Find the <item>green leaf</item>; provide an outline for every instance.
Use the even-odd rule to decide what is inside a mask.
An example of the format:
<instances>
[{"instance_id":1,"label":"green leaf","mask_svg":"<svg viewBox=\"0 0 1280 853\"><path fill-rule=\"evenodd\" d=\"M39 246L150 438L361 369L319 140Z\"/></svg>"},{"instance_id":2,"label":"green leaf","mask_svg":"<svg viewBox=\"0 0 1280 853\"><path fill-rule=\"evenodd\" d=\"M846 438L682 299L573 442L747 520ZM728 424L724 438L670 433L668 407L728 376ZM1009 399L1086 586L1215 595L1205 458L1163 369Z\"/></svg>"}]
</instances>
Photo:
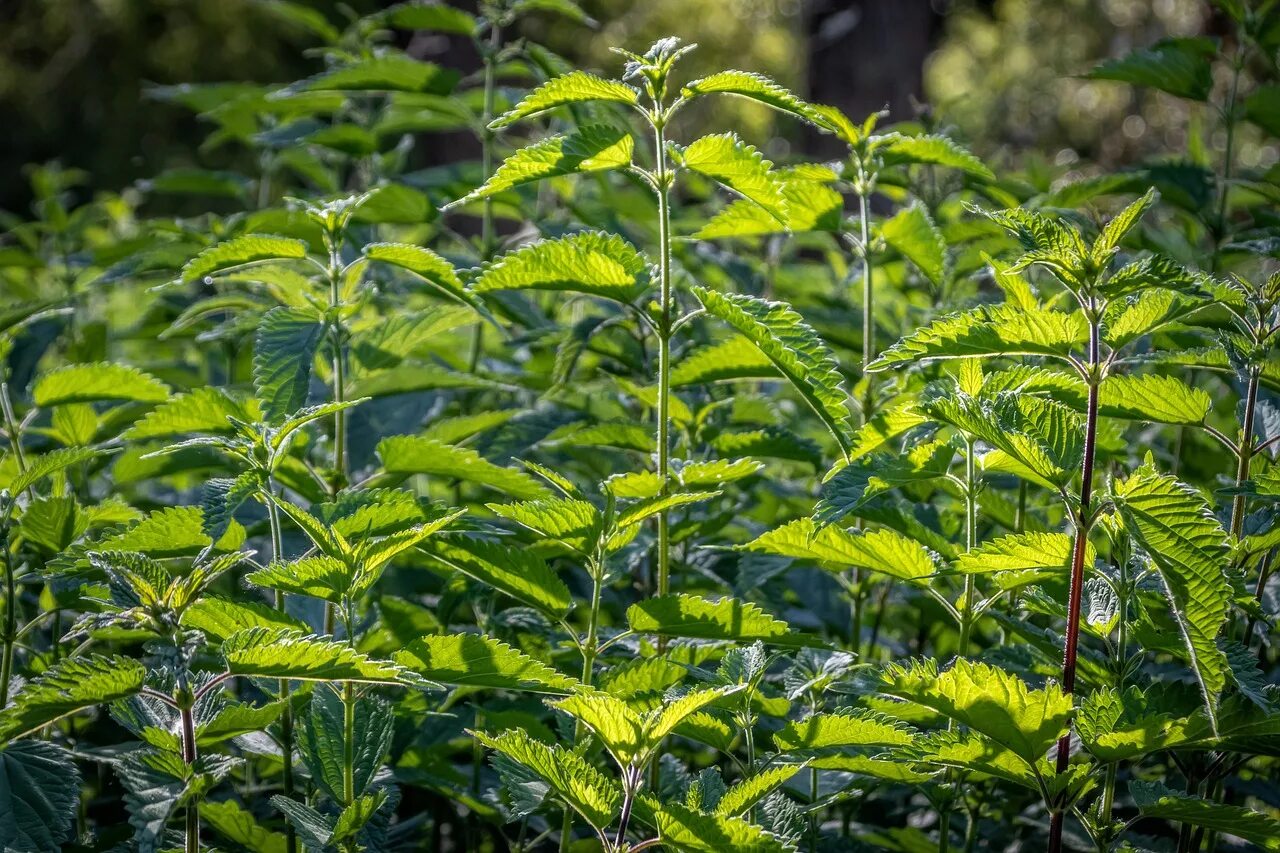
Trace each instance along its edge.
<instances>
[{"instance_id":1,"label":"green leaf","mask_svg":"<svg viewBox=\"0 0 1280 853\"><path fill-rule=\"evenodd\" d=\"M671 386L678 388L694 385L742 379L771 378L779 375L779 371L774 365L772 359L751 341L738 334L724 341L699 348L677 360L671 370Z\"/></svg>"},{"instance_id":2,"label":"green leaf","mask_svg":"<svg viewBox=\"0 0 1280 853\"><path fill-rule=\"evenodd\" d=\"M70 753L62 747L45 741L19 741L0 746L0 848L9 851L48 851L62 849L63 843L70 840L80 800L81 777Z\"/></svg>"},{"instance_id":3,"label":"green leaf","mask_svg":"<svg viewBox=\"0 0 1280 853\"><path fill-rule=\"evenodd\" d=\"M951 571L961 574L982 574L1005 572L1031 573L1034 577L1065 577L1070 570L1074 541L1073 536L1062 533L1029 532L1002 536L982 543L978 547L958 555ZM1085 565L1093 565L1095 558L1092 546L1086 544Z\"/></svg>"},{"instance_id":4,"label":"green leaf","mask_svg":"<svg viewBox=\"0 0 1280 853\"><path fill-rule=\"evenodd\" d=\"M761 800L783 785L802 769L804 765L794 764L776 766L759 772L753 776L740 782L727 790L716 805L714 809L715 814L722 817L740 817Z\"/></svg>"},{"instance_id":5,"label":"green leaf","mask_svg":"<svg viewBox=\"0 0 1280 853\"><path fill-rule=\"evenodd\" d=\"M1106 315L1103 340L1114 349L1118 349L1187 316L1203 306L1203 302L1186 297L1171 290L1158 288L1145 290L1126 302L1113 303Z\"/></svg>"},{"instance_id":6,"label":"green leaf","mask_svg":"<svg viewBox=\"0 0 1280 853\"><path fill-rule=\"evenodd\" d=\"M245 849L267 853L287 853L287 837L282 833L271 831L261 826L250 812L233 800L201 803L200 818L227 840Z\"/></svg>"},{"instance_id":7,"label":"green leaf","mask_svg":"<svg viewBox=\"0 0 1280 853\"><path fill-rule=\"evenodd\" d=\"M140 370L126 365L100 362L98 363L68 365L41 375L34 383L32 394L34 404L44 408L65 404L104 401L160 402L169 399L169 388L163 382Z\"/></svg>"},{"instance_id":8,"label":"green leaf","mask_svg":"<svg viewBox=\"0 0 1280 853\"><path fill-rule=\"evenodd\" d=\"M131 696L142 688L146 670L140 662L124 657L106 657L94 655L80 658L69 658L53 665L41 675L26 684L0 713L0 740L10 740L30 733L77 711Z\"/></svg>"},{"instance_id":9,"label":"green leaf","mask_svg":"<svg viewBox=\"0 0 1280 853\"><path fill-rule=\"evenodd\" d=\"M1113 500L1127 531L1151 559L1165 587L1172 614L1186 644L1190 664L1199 685L1210 724L1216 732L1218 696L1227 683L1230 670L1226 657L1216 640L1231 611L1232 585L1226 574L1228 551L1227 535L1214 517L1207 502L1195 491L1167 475L1161 475L1146 467L1112 486Z\"/></svg>"},{"instance_id":10,"label":"green leaf","mask_svg":"<svg viewBox=\"0 0 1280 853\"><path fill-rule=\"evenodd\" d=\"M261 263L304 259L307 255L307 245L303 240L270 235L249 234L230 239L204 250L183 267L180 278L181 283L190 284L211 276L255 264Z\"/></svg>"},{"instance_id":11,"label":"green leaf","mask_svg":"<svg viewBox=\"0 0 1280 853\"><path fill-rule=\"evenodd\" d=\"M631 630L637 633L674 637L745 642L759 641L782 646L813 644L811 639L792 630L788 624L771 616L754 604L730 597L714 600L686 594L669 594L648 599L628 607L626 619Z\"/></svg>"},{"instance_id":12,"label":"green leaf","mask_svg":"<svg viewBox=\"0 0 1280 853\"><path fill-rule=\"evenodd\" d=\"M400 29L419 30L448 33L458 35L470 36L477 32L478 24L476 18L464 10L444 5L433 0L406 0L377 13L373 17L387 26Z\"/></svg>"},{"instance_id":13,"label":"green leaf","mask_svg":"<svg viewBox=\"0 0 1280 853\"><path fill-rule=\"evenodd\" d=\"M860 749L880 749L908 745L916 738L917 732L901 721L864 709L856 709L835 713L814 714L801 721L788 722L774 736L774 742L778 750L791 754L814 757L813 765L821 767L823 757L834 756Z\"/></svg>"},{"instance_id":14,"label":"green leaf","mask_svg":"<svg viewBox=\"0 0 1280 853\"><path fill-rule=\"evenodd\" d=\"M26 457L26 469L17 475L6 485L11 494L18 495L45 478L68 468L90 460L100 455L102 451L88 447L78 447L53 450L47 453Z\"/></svg>"},{"instance_id":15,"label":"green leaf","mask_svg":"<svg viewBox=\"0 0 1280 853\"><path fill-rule=\"evenodd\" d=\"M901 210L881 225L880 235L888 245L916 266L924 277L936 287L941 286L949 275L949 268L946 241L941 231L933 221L925 207L918 202Z\"/></svg>"},{"instance_id":16,"label":"green leaf","mask_svg":"<svg viewBox=\"0 0 1280 853\"><path fill-rule=\"evenodd\" d=\"M631 303L649 287L649 270L644 258L634 247L620 236L603 232L585 231L562 238L533 243L501 257L485 267L472 282L473 292L480 293L501 290L535 289L562 292L574 292L613 299L619 302Z\"/></svg>"},{"instance_id":17,"label":"green leaf","mask_svg":"<svg viewBox=\"0 0 1280 853\"><path fill-rule=\"evenodd\" d=\"M613 823L621 802L621 793L613 782L579 755L561 747L548 745L535 740L524 731L510 730L495 736L478 733L472 733L479 742L528 769L547 784L557 799L565 803L601 833Z\"/></svg>"},{"instance_id":18,"label":"green leaf","mask_svg":"<svg viewBox=\"0 0 1280 853\"><path fill-rule=\"evenodd\" d=\"M183 612L181 622L184 626L202 631L215 640L221 641L240 631L251 628L282 629L305 632L305 623L262 602L250 601L235 601L206 593Z\"/></svg>"},{"instance_id":19,"label":"green leaf","mask_svg":"<svg viewBox=\"0 0 1280 853\"><path fill-rule=\"evenodd\" d=\"M752 146L746 145L733 133L706 135L685 147L671 146L676 163L680 166L708 177L760 206L780 222L786 223L786 202L782 192L782 184L771 170L772 165Z\"/></svg>"},{"instance_id":20,"label":"green leaf","mask_svg":"<svg viewBox=\"0 0 1280 853\"><path fill-rule=\"evenodd\" d=\"M952 139L946 136L925 134L910 136L894 133L882 137L881 151L886 164L911 163L936 165L960 170L983 180L994 181L996 176L980 159Z\"/></svg>"},{"instance_id":21,"label":"green leaf","mask_svg":"<svg viewBox=\"0 0 1280 853\"><path fill-rule=\"evenodd\" d=\"M742 294L723 294L694 285L691 289L709 313L729 324L755 345L791 383L824 422L842 449L847 452L853 436L847 394L844 390L837 360L815 331L786 303L766 301Z\"/></svg>"},{"instance_id":22,"label":"green leaf","mask_svg":"<svg viewBox=\"0 0 1280 853\"><path fill-rule=\"evenodd\" d=\"M646 748L644 719L624 701L601 691L588 688L574 693L563 699L547 703L550 707L563 712L581 722L595 734L621 768L628 767Z\"/></svg>"},{"instance_id":23,"label":"green leaf","mask_svg":"<svg viewBox=\"0 0 1280 853\"><path fill-rule=\"evenodd\" d=\"M323 851L329 849L329 843L333 833L333 823L332 819L322 815L314 809L296 800L280 795L276 795L271 798L272 805L283 814L296 832L298 838L307 850Z\"/></svg>"},{"instance_id":24,"label":"green leaf","mask_svg":"<svg viewBox=\"0 0 1280 853\"><path fill-rule=\"evenodd\" d=\"M1173 38L1161 40L1150 48L1137 50L1121 58L1105 62L1093 69L1087 76L1093 79L1111 80L1159 89L1176 96L1198 101L1207 100L1213 88L1212 61L1217 52L1216 44L1206 37L1191 38Z\"/></svg>"},{"instance_id":25,"label":"green leaf","mask_svg":"<svg viewBox=\"0 0 1280 853\"><path fill-rule=\"evenodd\" d=\"M759 827L740 818L700 812L675 803L660 804L649 800L654 820L664 847L683 853L724 853L729 850L738 853L789 853L794 847Z\"/></svg>"},{"instance_id":26,"label":"green leaf","mask_svg":"<svg viewBox=\"0 0 1280 853\"><path fill-rule=\"evenodd\" d=\"M1104 416L1158 423L1196 425L1202 423L1212 407L1212 399L1205 390L1190 387L1172 376L1142 375L1108 375L1099 386L1099 412Z\"/></svg>"},{"instance_id":27,"label":"green leaf","mask_svg":"<svg viewBox=\"0 0 1280 853\"><path fill-rule=\"evenodd\" d=\"M1087 340L1088 328L1083 315L1076 313L1069 314L1047 310L1029 310L1006 305L985 306L941 317L927 326L909 334L883 352L867 369L875 372L919 361L976 357L1027 355L1042 355L1064 358Z\"/></svg>"},{"instance_id":28,"label":"green leaf","mask_svg":"<svg viewBox=\"0 0 1280 853\"><path fill-rule=\"evenodd\" d=\"M472 449L448 444L418 436L391 436L379 442L377 452L385 471L390 474L423 474L475 483L492 488L522 499L536 499L546 494L546 489L536 480L524 472L499 466L485 459Z\"/></svg>"},{"instance_id":29,"label":"green leaf","mask_svg":"<svg viewBox=\"0 0 1280 853\"><path fill-rule=\"evenodd\" d=\"M1280 822L1273 817L1244 807L1225 805L1198 797L1176 792L1158 782L1147 782L1135 780L1129 784L1130 793L1142 817L1163 819L1201 827L1250 842L1266 850L1280 850Z\"/></svg>"},{"instance_id":30,"label":"green leaf","mask_svg":"<svg viewBox=\"0 0 1280 853\"><path fill-rule=\"evenodd\" d=\"M274 562L245 576L248 583L290 594L319 598L336 604L341 602L350 592L355 580L355 570L339 559L323 555L311 555L289 562Z\"/></svg>"},{"instance_id":31,"label":"green leaf","mask_svg":"<svg viewBox=\"0 0 1280 853\"><path fill-rule=\"evenodd\" d=\"M540 557L521 547L512 547L480 539L461 537L446 542L438 540L428 551L436 559L448 566L496 590L534 607L554 618L562 618L567 614L572 604L570 592L564 583Z\"/></svg>"},{"instance_id":32,"label":"green leaf","mask_svg":"<svg viewBox=\"0 0 1280 853\"><path fill-rule=\"evenodd\" d=\"M267 312L263 317L256 333L253 361L253 381L256 394L261 403L264 415L270 422L277 423L306 405L314 362L325 328L312 311L280 306Z\"/></svg>"},{"instance_id":33,"label":"green leaf","mask_svg":"<svg viewBox=\"0 0 1280 853\"><path fill-rule=\"evenodd\" d=\"M895 531L884 529L854 533L834 525L819 526L810 518L801 518L763 534L743 547L748 550L819 562L834 568L856 568L879 572L915 584L927 583L927 579L937 571L934 559L924 546Z\"/></svg>"},{"instance_id":34,"label":"green leaf","mask_svg":"<svg viewBox=\"0 0 1280 853\"><path fill-rule=\"evenodd\" d=\"M249 422L258 420L256 405L239 403L220 388L202 387L187 393L175 396L157 406L132 425L122 436L127 440L141 440L170 437L193 433L210 433L219 434L231 432L233 428L228 418Z\"/></svg>"},{"instance_id":35,"label":"green leaf","mask_svg":"<svg viewBox=\"0 0 1280 853\"><path fill-rule=\"evenodd\" d=\"M897 457L888 457L882 454L868 455L838 466L823 482L820 502L814 507L813 519L821 525L831 524L867 506L873 498L896 487L932 480L946 476L957 449L951 441L936 441L918 445L905 454Z\"/></svg>"},{"instance_id":36,"label":"green leaf","mask_svg":"<svg viewBox=\"0 0 1280 853\"><path fill-rule=\"evenodd\" d=\"M224 640L221 649L228 670L232 675L253 677L315 681L348 681L378 683L396 683L403 676L403 668L390 662L376 660L358 652L347 644L294 631L251 628L236 633Z\"/></svg>"},{"instance_id":37,"label":"green leaf","mask_svg":"<svg viewBox=\"0 0 1280 853\"><path fill-rule=\"evenodd\" d=\"M718 93L736 96L760 103L826 130L833 131L831 124L820 112L789 90L768 77L757 73L734 70L726 70L692 81L681 89L681 97L689 98Z\"/></svg>"},{"instance_id":38,"label":"green leaf","mask_svg":"<svg viewBox=\"0 0 1280 853\"><path fill-rule=\"evenodd\" d=\"M576 680L494 638L478 634L455 633L424 636L411 642L393 656L396 663L434 682L464 687L556 693L569 692L580 685Z\"/></svg>"},{"instance_id":39,"label":"green leaf","mask_svg":"<svg viewBox=\"0 0 1280 853\"><path fill-rule=\"evenodd\" d=\"M371 260L397 267L412 273L443 292L450 297L474 308L483 308L482 303L469 293L451 264L441 256L427 248L405 243L370 243L363 248L363 254Z\"/></svg>"},{"instance_id":40,"label":"green leaf","mask_svg":"<svg viewBox=\"0 0 1280 853\"><path fill-rule=\"evenodd\" d=\"M1147 190L1145 194L1122 210L1107 222L1091 249L1091 255L1098 263L1105 263L1118 248L1123 238L1136 226L1148 209L1155 205L1160 197L1154 187Z\"/></svg>"},{"instance_id":41,"label":"green leaf","mask_svg":"<svg viewBox=\"0 0 1280 853\"><path fill-rule=\"evenodd\" d=\"M1032 690L1018 677L990 665L957 658L949 670L939 673L936 660L921 659L905 664L891 663L882 670L877 688L880 692L927 707L981 734L1008 749L1029 764L1036 765L1066 729L1072 709L1071 699L1055 682L1040 690Z\"/></svg>"},{"instance_id":42,"label":"green leaf","mask_svg":"<svg viewBox=\"0 0 1280 853\"><path fill-rule=\"evenodd\" d=\"M752 237L790 232L797 233L814 231L837 232L842 226L843 198L836 190L817 181L780 178L786 213L785 221L780 221L753 201L738 199L725 206L693 235L695 239L705 240L732 237Z\"/></svg>"},{"instance_id":43,"label":"green leaf","mask_svg":"<svg viewBox=\"0 0 1280 853\"><path fill-rule=\"evenodd\" d=\"M517 105L491 122L488 127L494 130L506 127L514 123L566 105L594 101L607 101L634 106L638 101L637 92L629 86L612 80L607 80L580 70L575 70L566 74L550 79L524 97Z\"/></svg>"},{"instance_id":44,"label":"green leaf","mask_svg":"<svg viewBox=\"0 0 1280 853\"><path fill-rule=\"evenodd\" d=\"M594 543L600 522L599 513L593 505L585 500L553 498L544 500L528 501L512 504L486 504L488 508L499 516L515 522L545 537L564 542L576 548L586 548L589 540Z\"/></svg>"},{"instance_id":45,"label":"green leaf","mask_svg":"<svg viewBox=\"0 0 1280 853\"><path fill-rule=\"evenodd\" d=\"M1256 87L1244 100L1244 117L1273 136L1280 136L1280 86L1273 83Z\"/></svg>"},{"instance_id":46,"label":"green leaf","mask_svg":"<svg viewBox=\"0 0 1280 853\"><path fill-rule=\"evenodd\" d=\"M551 137L520 150L506 159L483 185L445 207L445 210L495 195L524 184L570 174L625 168L631 164L634 145L634 138L626 131L603 125L590 125L571 134Z\"/></svg>"},{"instance_id":47,"label":"green leaf","mask_svg":"<svg viewBox=\"0 0 1280 853\"><path fill-rule=\"evenodd\" d=\"M361 92L397 92L439 94L449 94L457 78L457 73L429 62L423 62L402 54L386 54L346 64L310 77L286 89L286 93L326 91Z\"/></svg>"}]
</instances>

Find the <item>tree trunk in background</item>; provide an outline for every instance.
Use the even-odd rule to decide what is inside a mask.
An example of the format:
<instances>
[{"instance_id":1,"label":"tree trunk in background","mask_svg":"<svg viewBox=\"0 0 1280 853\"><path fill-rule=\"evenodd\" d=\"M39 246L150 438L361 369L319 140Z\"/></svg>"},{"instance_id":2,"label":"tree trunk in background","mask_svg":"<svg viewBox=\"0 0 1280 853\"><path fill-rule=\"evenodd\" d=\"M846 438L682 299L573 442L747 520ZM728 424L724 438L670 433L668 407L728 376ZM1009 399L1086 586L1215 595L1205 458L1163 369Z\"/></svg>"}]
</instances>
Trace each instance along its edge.
<instances>
[{"instance_id":1,"label":"tree trunk in background","mask_svg":"<svg viewBox=\"0 0 1280 853\"><path fill-rule=\"evenodd\" d=\"M837 106L857 123L874 111L889 108L891 121L910 119L916 114L913 101L922 99L924 62L941 30L941 4L928 0L810 0L806 17L806 29L809 39L808 95L813 101ZM843 152L843 145L827 135L814 138L814 150L832 157Z\"/></svg>"}]
</instances>

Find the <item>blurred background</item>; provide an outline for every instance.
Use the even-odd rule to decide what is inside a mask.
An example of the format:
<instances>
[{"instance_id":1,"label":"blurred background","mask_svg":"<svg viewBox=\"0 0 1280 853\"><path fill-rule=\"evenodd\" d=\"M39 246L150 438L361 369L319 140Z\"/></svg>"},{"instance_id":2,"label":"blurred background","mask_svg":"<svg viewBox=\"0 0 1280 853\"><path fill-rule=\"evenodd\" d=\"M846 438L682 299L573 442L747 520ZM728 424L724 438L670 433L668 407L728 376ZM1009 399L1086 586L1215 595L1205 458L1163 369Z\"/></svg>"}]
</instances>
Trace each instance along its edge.
<instances>
[{"instance_id":1,"label":"blurred background","mask_svg":"<svg viewBox=\"0 0 1280 853\"><path fill-rule=\"evenodd\" d=\"M818 102L833 103L855 118L887 106L891 122L914 119L948 128L992 163L1058 175L1074 169L1113 168L1185 150L1215 123L1204 107L1151 91L1078 77L1097 63L1170 35L1216 35L1226 27L1207 3L1196 0L586 0L581 4L600 24L590 30L555 18L532 22L536 36L574 63L610 73L621 65L610 45L642 50L657 37L673 34L700 44L687 73L730 67L765 72ZM25 214L30 195L24 165L53 160L88 173L85 191L115 189L174 165L222 166L202 161L197 147L206 130L186 111L145 97L151 85L225 81L286 82L317 72L321 64L306 30L274 14L260 0L1 0L0 22L0 210ZM837 153L828 139L789 139L795 128L774 125L775 113L739 103L730 119L777 160L799 151L814 158ZM479 64L466 40L420 35L401 45L417 56L464 68ZM339 22L390 4L390 0L304 0L305 4ZM1278 154L1262 142L1245 138L1237 149L1243 166L1269 165ZM449 155L447 147L422 142L417 149L418 166ZM1203 144L1221 147L1211 135Z\"/></svg>"}]
</instances>

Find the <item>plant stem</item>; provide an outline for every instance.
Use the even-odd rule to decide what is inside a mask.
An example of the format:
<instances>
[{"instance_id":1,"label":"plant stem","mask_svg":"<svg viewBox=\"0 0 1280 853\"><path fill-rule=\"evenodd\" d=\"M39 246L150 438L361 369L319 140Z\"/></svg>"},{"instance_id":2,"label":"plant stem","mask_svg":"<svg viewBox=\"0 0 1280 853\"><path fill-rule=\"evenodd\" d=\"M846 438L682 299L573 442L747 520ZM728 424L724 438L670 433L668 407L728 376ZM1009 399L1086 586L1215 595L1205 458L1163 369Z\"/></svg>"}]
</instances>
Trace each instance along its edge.
<instances>
[{"instance_id":1,"label":"plant stem","mask_svg":"<svg viewBox=\"0 0 1280 853\"><path fill-rule=\"evenodd\" d=\"M1247 382L1244 402L1245 406L1241 426L1238 447L1238 461L1235 479L1235 486L1238 492L1249 477L1253 449L1255 412L1259 388L1259 369L1252 369ZM1231 538L1237 541L1241 538L1246 508L1246 498L1243 493L1237 493L1233 498L1230 526Z\"/></svg>"},{"instance_id":2,"label":"plant stem","mask_svg":"<svg viewBox=\"0 0 1280 853\"><path fill-rule=\"evenodd\" d=\"M10 535L10 520L6 509L6 516L3 520L3 529L0 529L0 550L4 565L4 580L5 584L4 611L3 650L0 656L0 709L7 706L12 675L15 645L17 634L17 601L15 573L9 539Z\"/></svg>"},{"instance_id":3,"label":"plant stem","mask_svg":"<svg viewBox=\"0 0 1280 853\"><path fill-rule=\"evenodd\" d=\"M293 712L290 703L291 687L288 679L280 679L278 689L281 700L285 703L280 720L280 741L282 757L282 781L283 795L292 800L295 788L292 759L293 751ZM278 506L274 500L275 486L272 477L268 474L267 487L271 494L266 502L272 550L272 561L279 561L283 559L282 533ZM286 852L293 853L297 848L296 831L291 823L286 824ZM278 612L284 613L286 605L284 592L275 591L275 606Z\"/></svg>"},{"instance_id":4,"label":"plant stem","mask_svg":"<svg viewBox=\"0 0 1280 853\"><path fill-rule=\"evenodd\" d=\"M499 26L491 22L487 45L481 50L484 72L481 142L482 180L487 181L493 173L495 132L488 127L495 116L496 68L496 58L501 45L501 31ZM495 227L492 197L487 197L482 201L480 254L482 262L492 260L496 250ZM483 349L484 324L482 320L473 325L469 357L469 372L476 373Z\"/></svg>"},{"instance_id":5,"label":"plant stem","mask_svg":"<svg viewBox=\"0 0 1280 853\"><path fill-rule=\"evenodd\" d=\"M337 404L345 401L345 363L343 351L343 343L344 331L341 320L335 315L331 332L333 352L333 398ZM329 236L329 259L328 274L330 289L330 308L335 314L341 302L340 281L342 268L340 254L340 244L338 235L334 234ZM333 467L336 472L345 475L346 467L346 412L340 409L334 413L334 448Z\"/></svg>"},{"instance_id":6,"label":"plant stem","mask_svg":"<svg viewBox=\"0 0 1280 853\"><path fill-rule=\"evenodd\" d=\"M25 456L21 441L21 435L14 412L6 377L0 380L0 409L3 413L4 426L10 446L14 454L16 466L19 473L25 473L27 468Z\"/></svg>"},{"instance_id":7,"label":"plant stem","mask_svg":"<svg viewBox=\"0 0 1280 853\"><path fill-rule=\"evenodd\" d=\"M344 707L344 765L343 786L344 805L350 805L356 799L354 776L355 752L355 700L353 683L349 681L343 683L342 699Z\"/></svg>"},{"instance_id":8,"label":"plant stem","mask_svg":"<svg viewBox=\"0 0 1280 853\"><path fill-rule=\"evenodd\" d=\"M660 494L663 498L670 494L669 464L670 442L669 430L670 362L670 347L672 315L671 253L670 236L670 179L665 148L664 117L659 116L654 123L656 153L659 238L660 318L658 332L657 453L657 467L661 485ZM658 565L656 595L665 595L669 590L669 519L667 510L658 513Z\"/></svg>"},{"instance_id":9,"label":"plant stem","mask_svg":"<svg viewBox=\"0 0 1280 853\"><path fill-rule=\"evenodd\" d=\"M1089 323L1088 396L1080 498L1073 549L1063 667L1062 688L1067 695L1074 693L1079 635L1085 552L1092 522L1091 513L1092 487L1099 403L1100 329L1100 316L1094 299L1090 298L1086 308ZM1052 813L1049 844L1050 853L1061 851L1064 812L1056 808ZM1070 756L1070 732L1059 738L1056 757L1056 772L1060 774L1066 772Z\"/></svg>"},{"instance_id":10,"label":"plant stem","mask_svg":"<svg viewBox=\"0 0 1280 853\"><path fill-rule=\"evenodd\" d=\"M190 774L197 758L197 749L195 731L194 716L189 701L180 710L183 759ZM185 820L185 853L199 853L200 848L199 835L199 798L194 796L187 802Z\"/></svg>"}]
</instances>

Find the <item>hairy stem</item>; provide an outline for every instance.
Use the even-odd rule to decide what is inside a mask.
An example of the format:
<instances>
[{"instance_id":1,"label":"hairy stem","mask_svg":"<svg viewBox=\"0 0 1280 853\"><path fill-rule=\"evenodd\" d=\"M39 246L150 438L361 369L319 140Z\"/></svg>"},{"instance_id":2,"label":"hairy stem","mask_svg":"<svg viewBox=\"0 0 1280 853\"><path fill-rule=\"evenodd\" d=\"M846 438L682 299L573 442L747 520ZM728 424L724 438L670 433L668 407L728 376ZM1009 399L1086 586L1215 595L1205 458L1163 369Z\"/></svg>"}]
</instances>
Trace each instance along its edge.
<instances>
[{"instance_id":1,"label":"hairy stem","mask_svg":"<svg viewBox=\"0 0 1280 853\"><path fill-rule=\"evenodd\" d=\"M343 683L342 698L344 709L344 746L343 787L344 805L350 805L356 798L354 777L355 755L355 717L356 707L353 682L348 681Z\"/></svg>"},{"instance_id":2,"label":"hairy stem","mask_svg":"<svg viewBox=\"0 0 1280 853\"><path fill-rule=\"evenodd\" d=\"M17 634L17 599L15 571L10 543L9 519L6 517L0 530L0 556L3 560L5 590L4 605L3 649L0 655L0 708L4 708L8 703Z\"/></svg>"},{"instance_id":3,"label":"hairy stem","mask_svg":"<svg viewBox=\"0 0 1280 853\"><path fill-rule=\"evenodd\" d=\"M659 243L660 316L658 334L657 451L657 472L661 482L660 494L663 498L670 494L669 466L670 440L670 417L669 410L671 358L670 345L673 307L672 303L670 223L670 179L665 148L666 143L663 121L660 117L654 125L657 167ZM656 595L664 595L669 591L670 551L668 512L664 509L658 516L658 563Z\"/></svg>"},{"instance_id":4,"label":"hairy stem","mask_svg":"<svg viewBox=\"0 0 1280 853\"><path fill-rule=\"evenodd\" d=\"M180 711L183 761L191 771L197 759L197 750L194 717L190 702L185 702ZM199 799L194 795L187 804L185 818L185 853L199 853L200 848L199 833Z\"/></svg>"},{"instance_id":5,"label":"hairy stem","mask_svg":"<svg viewBox=\"0 0 1280 853\"><path fill-rule=\"evenodd\" d=\"M1064 649L1062 688L1068 695L1074 692L1079 637L1085 551L1092 522L1091 513L1092 487L1099 403L1100 367L1100 318L1095 301L1091 299L1086 307L1090 325L1088 393L1085 440L1082 465L1082 476L1078 514L1076 519L1069 592L1066 635ZM1049 844L1050 853L1061 851L1064 812L1056 808L1052 813ZM1070 732L1060 738L1057 745L1056 772L1060 774L1066 772L1070 756Z\"/></svg>"},{"instance_id":6,"label":"hairy stem","mask_svg":"<svg viewBox=\"0 0 1280 853\"><path fill-rule=\"evenodd\" d=\"M282 758L282 781L283 795L292 800L295 790L294 772L292 760L293 750L293 712L289 701L291 690L289 679L280 679L278 686L279 695L284 704L280 720L280 742ZM275 491L274 480L268 475L267 488L271 494L266 501L266 505L272 550L272 561L281 561L283 557L282 532L278 507L273 498ZM286 824L286 853L294 853L297 849L296 831L291 823ZM286 604L284 592L275 591L275 606L278 612L285 613Z\"/></svg>"}]
</instances>

